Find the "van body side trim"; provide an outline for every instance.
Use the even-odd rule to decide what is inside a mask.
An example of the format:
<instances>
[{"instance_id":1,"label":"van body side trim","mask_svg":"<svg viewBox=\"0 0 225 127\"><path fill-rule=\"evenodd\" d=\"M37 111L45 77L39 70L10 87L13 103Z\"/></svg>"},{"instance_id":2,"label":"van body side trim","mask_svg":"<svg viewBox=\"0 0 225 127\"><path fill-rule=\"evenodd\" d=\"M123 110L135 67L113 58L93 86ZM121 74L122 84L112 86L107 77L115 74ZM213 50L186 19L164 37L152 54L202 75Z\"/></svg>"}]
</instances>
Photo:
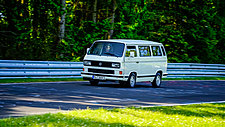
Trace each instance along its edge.
<instances>
[{"instance_id":1,"label":"van body side trim","mask_svg":"<svg viewBox=\"0 0 225 127\"><path fill-rule=\"evenodd\" d=\"M163 74L163 76L167 76L169 74Z\"/></svg>"},{"instance_id":2,"label":"van body side trim","mask_svg":"<svg viewBox=\"0 0 225 127\"><path fill-rule=\"evenodd\" d=\"M142 76L137 76L137 78L141 78L150 77L155 77L155 75L144 75Z\"/></svg>"}]
</instances>

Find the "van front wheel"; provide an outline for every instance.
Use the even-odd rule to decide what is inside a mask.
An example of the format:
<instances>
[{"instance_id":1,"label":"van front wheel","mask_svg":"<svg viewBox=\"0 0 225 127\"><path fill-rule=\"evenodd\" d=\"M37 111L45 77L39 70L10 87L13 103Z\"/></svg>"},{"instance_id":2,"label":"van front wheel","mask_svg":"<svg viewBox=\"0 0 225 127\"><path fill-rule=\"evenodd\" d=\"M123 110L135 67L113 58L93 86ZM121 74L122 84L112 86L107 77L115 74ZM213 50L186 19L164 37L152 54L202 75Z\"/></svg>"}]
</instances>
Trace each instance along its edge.
<instances>
[{"instance_id":1,"label":"van front wheel","mask_svg":"<svg viewBox=\"0 0 225 127\"><path fill-rule=\"evenodd\" d=\"M135 73L131 73L127 82L127 85L132 88L135 87L136 83L136 74Z\"/></svg>"},{"instance_id":2,"label":"van front wheel","mask_svg":"<svg viewBox=\"0 0 225 127\"><path fill-rule=\"evenodd\" d=\"M153 80L152 85L153 87L157 88L161 86L161 73L157 72L159 73L156 73L155 79Z\"/></svg>"}]
</instances>

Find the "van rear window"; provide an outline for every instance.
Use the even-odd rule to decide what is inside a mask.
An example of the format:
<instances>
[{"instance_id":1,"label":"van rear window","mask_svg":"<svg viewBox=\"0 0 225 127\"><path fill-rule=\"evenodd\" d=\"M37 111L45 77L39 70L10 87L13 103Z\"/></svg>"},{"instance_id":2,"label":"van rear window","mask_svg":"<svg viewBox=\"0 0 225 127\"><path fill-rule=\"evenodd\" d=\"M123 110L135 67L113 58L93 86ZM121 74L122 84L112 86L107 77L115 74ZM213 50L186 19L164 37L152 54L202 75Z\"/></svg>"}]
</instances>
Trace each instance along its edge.
<instances>
[{"instance_id":1,"label":"van rear window","mask_svg":"<svg viewBox=\"0 0 225 127\"><path fill-rule=\"evenodd\" d=\"M159 46L152 46L153 57L154 56L162 56L162 54Z\"/></svg>"},{"instance_id":2,"label":"van rear window","mask_svg":"<svg viewBox=\"0 0 225 127\"><path fill-rule=\"evenodd\" d=\"M162 51L164 56L166 56L165 48L162 46L161 47Z\"/></svg>"}]
</instances>

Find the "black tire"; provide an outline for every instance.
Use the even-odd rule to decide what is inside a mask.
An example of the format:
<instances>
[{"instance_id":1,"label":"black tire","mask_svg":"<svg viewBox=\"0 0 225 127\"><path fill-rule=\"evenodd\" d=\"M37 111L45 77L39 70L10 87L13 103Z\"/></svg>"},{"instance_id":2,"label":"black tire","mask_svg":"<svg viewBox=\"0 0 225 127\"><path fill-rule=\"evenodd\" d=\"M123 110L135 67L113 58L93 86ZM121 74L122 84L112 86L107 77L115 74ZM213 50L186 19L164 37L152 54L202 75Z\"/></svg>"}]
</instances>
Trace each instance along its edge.
<instances>
[{"instance_id":1,"label":"black tire","mask_svg":"<svg viewBox=\"0 0 225 127\"><path fill-rule=\"evenodd\" d=\"M135 73L131 73L126 84L128 87L134 88L136 84L136 74Z\"/></svg>"},{"instance_id":2,"label":"black tire","mask_svg":"<svg viewBox=\"0 0 225 127\"><path fill-rule=\"evenodd\" d=\"M90 84L94 86L97 85L98 85L99 81L97 80L89 80Z\"/></svg>"},{"instance_id":3,"label":"black tire","mask_svg":"<svg viewBox=\"0 0 225 127\"><path fill-rule=\"evenodd\" d=\"M155 88L159 88L161 85L161 80L162 78L161 73L157 72L155 77L152 83L152 86Z\"/></svg>"}]
</instances>

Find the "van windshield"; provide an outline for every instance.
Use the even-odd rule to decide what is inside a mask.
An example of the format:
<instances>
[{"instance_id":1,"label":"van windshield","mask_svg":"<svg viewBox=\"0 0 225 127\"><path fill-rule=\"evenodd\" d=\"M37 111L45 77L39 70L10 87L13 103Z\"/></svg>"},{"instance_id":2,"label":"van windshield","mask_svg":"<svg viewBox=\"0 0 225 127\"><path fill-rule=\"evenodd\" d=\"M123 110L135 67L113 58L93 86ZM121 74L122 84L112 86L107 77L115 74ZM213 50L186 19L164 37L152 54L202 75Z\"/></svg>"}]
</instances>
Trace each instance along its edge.
<instances>
[{"instance_id":1,"label":"van windshield","mask_svg":"<svg viewBox=\"0 0 225 127\"><path fill-rule=\"evenodd\" d=\"M124 49L124 45L123 43L109 42L95 42L90 49L88 53L88 55L94 55L107 56L122 57Z\"/></svg>"}]
</instances>

